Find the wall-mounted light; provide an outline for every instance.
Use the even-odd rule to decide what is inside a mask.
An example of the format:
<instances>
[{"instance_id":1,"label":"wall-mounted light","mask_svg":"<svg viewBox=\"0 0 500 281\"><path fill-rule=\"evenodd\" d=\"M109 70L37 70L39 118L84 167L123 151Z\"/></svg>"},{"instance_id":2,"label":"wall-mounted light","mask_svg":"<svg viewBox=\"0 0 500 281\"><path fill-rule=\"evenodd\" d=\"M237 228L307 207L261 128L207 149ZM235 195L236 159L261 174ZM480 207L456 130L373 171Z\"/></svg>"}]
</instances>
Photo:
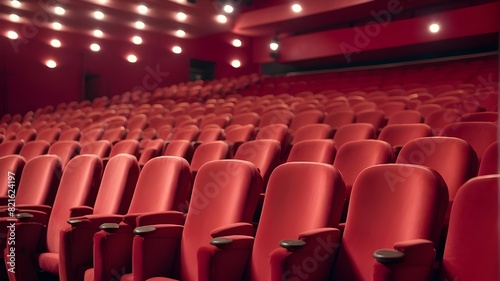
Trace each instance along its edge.
<instances>
[{"instance_id":1,"label":"wall-mounted light","mask_svg":"<svg viewBox=\"0 0 500 281\"><path fill-rule=\"evenodd\" d=\"M16 14L10 14L9 17L10 20L14 22L18 22L20 19L20 17Z\"/></svg>"},{"instance_id":2,"label":"wall-mounted light","mask_svg":"<svg viewBox=\"0 0 500 281\"><path fill-rule=\"evenodd\" d=\"M145 24L141 21L136 21L135 23L135 27L138 29L143 29L145 28Z\"/></svg>"},{"instance_id":3,"label":"wall-mounted light","mask_svg":"<svg viewBox=\"0 0 500 281\"><path fill-rule=\"evenodd\" d=\"M57 30L61 30L62 29L62 25L58 22L53 22L52 25L53 28Z\"/></svg>"},{"instance_id":4,"label":"wall-mounted light","mask_svg":"<svg viewBox=\"0 0 500 281\"><path fill-rule=\"evenodd\" d=\"M216 20L218 22L222 24L223 24L227 22L227 17L224 15L217 15Z\"/></svg>"},{"instance_id":5,"label":"wall-mounted light","mask_svg":"<svg viewBox=\"0 0 500 281\"><path fill-rule=\"evenodd\" d=\"M237 68L239 68L241 66L241 62L238 60L235 60L231 61L231 63L232 67Z\"/></svg>"},{"instance_id":6,"label":"wall-mounted light","mask_svg":"<svg viewBox=\"0 0 500 281\"><path fill-rule=\"evenodd\" d=\"M7 34L7 36L8 38L13 40L18 39L19 36L18 36L17 32L10 30L12 31L8 31Z\"/></svg>"},{"instance_id":7,"label":"wall-mounted light","mask_svg":"<svg viewBox=\"0 0 500 281\"><path fill-rule=\"evenodd\" d=\"M104 13L100 11L95 11L94 14L94 18L98 20L100 20L104 19Z\"/></svg>"},{"instance_id":8,"label":"wall-mounted light","mask_svg":"<svg viewBox=\"0 0 500 281\"><path fill-rule=\"evenodd\" d=\"M186 33L184 30L177 30L176 32L176 36L181 37L185 37Z\"/></svg>"},{"instance_id":9,"label":"wall-mounted light","mask_svg":"<svg viewBox=\"0 0 500 281\"><path fill-rule=\"evenodd\" d=\"M182 48L179 46L175 46L172 48L172 52L176 54L178 54L182 53Z\"/></svg>"},{"instance_id":10,"label":"wall-mounted light","mask_svg":"<svg viewBox=\"0 0 500 281\"><path fill-rule=\"evenodd\" d=\"M142 4L137 7L139 13L144 14L146 14L148 11L148 7L145 5Z\"/></svg>"},{"instance_id":11,"label":"wall-mounted light","mask_svg":"<svg viewBox=\"0 0 500 281\"><path fill-rule=\"evenodd\" d=\"M238 39L234 39L232 42L233 46L237 47L241 47L242 45L242 41Z\"/></svg>"},{"instance_id":12,"label":"wall-mounted light","mask_svg":"<svg viewBox=\"0 0 500 281\"><path fill-rule=\"evenodd\" d=\"M224 12L229 14L233 12L234 11L234 7L232 5L228 4L225 4L223 8Z\"/></svg>"},{"instance_id":13,"label":"wall-mounted light","mask_svg":"<svg viewBox=\"0 0 500 281\"><path fill-rule=\"evenodd\" d=\"M65 13L65 9L59 6L58 6L54 8L54 12L58 15L64 15Z\"/></svg>"},{"instance_id":14,"label":"wall-mounted light","mask_svg":"<svg viewBox=\"0 0 500 281\"><path fill-rule=\"evenodd\" d=\"M98 43L94 43L90 45L90 49L94 52L96 52L100 51L100 45L96 44Z\"/></svg>"},{"instance_id":15,"label":"wall-mounted light","mask_svg":"<svg viewBox=\"0 0 500 281\"><path fill-rule=\"evenodd\" d=\"M57 48L61 47L61 43L58 39L54 39L50 41L50 45L55 48Z\"/></svg>"},{"instance_id":16,"label":"wall-mounted light","mask_svg":"<svg viewBox=\"0 0 500 281\"><path fill-rule=\"evenodd\" d=\"M100 30L97 29L93 31L93 35L96 37L101 37L103 36L103 32Z\"/></svg>"},{"instance_id":17,"label":"wall-mounted light","mask_svg":"<svg viewBox=\"0 0 500 281\"><path fill-rule=\"evenodd\" d=\"M182 12L178 12L176 15L176 18L180 21L185 21L187 19L187 15L186 14Z\"/></svg>"},{"instance_id":18,"label":"wall-mounted light","mask_svg":"<svg viewBox=\"0 0 500 281\"><path fill-rule=\"evenodd\" d=\"M57 65L57 64L54 60L47 60L46 62L46 66L52 69L53 67L54 69Z\"/></svg>"},{"instance_id":19,"label":"wall-mounted light","mask_svg":"<svg viewBox=\"0 0 500 281\"><path fill-rule=\"evenodd\" d=\"M439 32L440 28L440 25L436 23L434 23L429 26L429 31L433 33L435 33Z\"/></svg>"},{"instance_id":20,"label":"wall-mounted light","mask_svg":"<svg viewBox=\"0 0 500 281\"><path fill-rule=\"evenodd\" d=\"M292 11L296 13L300 13L302 11L302 7L301 5L296 3L297 4L293 4L291 7Z\"/></svg>"},{"instance_id":21,"label":"wall-mounted light","mask_svg":"<svg viewBox=\"0 0 500 281\"><path fill-rule=\"evenodd\" d=\"M137 45L140 45L142 42L142 38L139 36L135 36L132 38L132 42Z\"/></svg>"},{"instance_id":22,"label":"wall-mounted light","mask_svg":"<svg viewBox=\"0 0 500 281\"><path fill-rule=\"evenodd\" d=\"M138 60L136 56L132 54L131 54L127 56L127 59L130 63L134 63L138 61L136 60Z\"/></svg>"}]
</instances>

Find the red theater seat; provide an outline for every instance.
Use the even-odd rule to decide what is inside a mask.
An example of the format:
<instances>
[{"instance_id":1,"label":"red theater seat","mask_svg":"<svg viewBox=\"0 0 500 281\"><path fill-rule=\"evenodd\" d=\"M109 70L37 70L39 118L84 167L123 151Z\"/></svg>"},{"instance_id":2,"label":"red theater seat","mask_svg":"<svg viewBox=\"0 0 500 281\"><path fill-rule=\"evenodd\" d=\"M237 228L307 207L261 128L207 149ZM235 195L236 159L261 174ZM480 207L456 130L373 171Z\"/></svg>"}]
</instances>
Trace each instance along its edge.
<instances>
[{"instance_id":1,"label":"red theater seat","mask_svg":"<svg viewBox=\"0 0 500 281\"><path fill-rule=\"evenodd\" d=\"M59 270L58 255L60 251L60 232L67 224L67 220L72 216L71 211L73 207L89 206L93 205L97 194L102 172L102 162L97 156L91 155L81 155L72 159L68 164L62 176L60 184L53 206L49 216L47 213L34 210L27 210L31 218L27 215L20 215L27 218L21 219L15 224L16 238L16 244L15 253L16 259L15 268L15 272L9 272L9 278L13 280L26 281L38 280L37 275L37 271L38 267L44 268L46 271L55 273ZM6 247L5 255L5 259L8 260L9 251Z\"/></svg>"},{"instance_id":2,"label":"red theater seat","mask_svg":"<svg viewBox=\"0 0 500 281\"><path fill-rule=\"evenodd\" d=\"M193 155L191 163L191 171L193 172L193 176L195 176L200 168L206 163L211 161L224 159L228 157L229 147L227 143L223 141L215 141L211 142L206 142L200 145L196 150Z\"/></svg>"},{"instance_id":3,"label":"red theater seat","mask_svg":"<svg viewBox=\"0 0 500 281\"><path fill-rule=\"evenodd\" d=\"M36 140L44 140L50 143L51 144L58 140L59 137L61 133L61 129L57 128L47 128L49 129L45 129L39 132L36 138Z\"/></svg>"},{"instance_id":4,"label":"red theater seat","mask_svg":"<svg viewBox=\"0 0 500 281\"><path fill-rule=\"evenodd\" d=\"M0 144L0 157L15 154L19 154L24 144L24 141L18 140L7 140Z\"/></svg>"},{"instance_id":5,"label":"red theater seat","mask_svg":"<svg viewBox=\"0 0 500 281\"><path fill-rule=\"evenodd\" d=\"M16 137L15 140L20 140L26 142L28 142L36 139L37 134L37 130L32 128L21 128L15 133Z\"/></svg>"},{"instance_id":6,"label":"red theater seat","mask_svg":"<svg viewBox=\"0 0 500 281\"><path fill-rule=\"evenodd\" d=\"M72 128L70 129L64 130L60 135L58 140L61 141L78 141L80 140L81 132L79 128Z\"/></svg>"},{"instance_id":7,"label":"red theater seat","mask_svg":"<svg viewBox=\"0 0 500 281\"><path fill-rule=\"evenodd\" d=\"M434 135L440 135L442 129L448 125L459 121L461 117L461 113L455 109L443 109L434 111L428 115L425 119L424 123L430 126L434 131Z\"/></svg>"},{"instance_id":8,"label":"red theater seat","mask_svg":"<svg viewBox=\"0 0 500 281\"><path fill-rule=\"evenodd\" d=\"M432 128L425 124L399 124L397 125L389 125L383 128L380 133L378 137L379 140L382 140L390 144L395 150L396 156L399 152L399 151L405 144L414 139L422 137L429 137L433 135Z\"/></svg>"},{"instance_id":9,"label":"red theater seat","mask_svg":"<svg viewBox=\"0 0 500 281\"><path fill-rule=\"evenodd\" d=\"M100 158L108 157L112 146L110 142L106 140L101 140L89 143L88 143L82 146L80 153L81 154L92 154L96 155Z\"/></svg>"},{"instance_id":10,"label":"red theater seat","mask_svg":"<svg viewBox=\"0 0 500 281\"><path fill-rule=\"evenodd\" d=\"M76 141L58 141L50 146L49 150L48 150L47 154L54 154L58 156L61 160L63 171L69 161L80 153L81 148L80 144Z\"/></svg>"},{"instance_id":11,"label":"red theater seat","mask_svg":"<svg viewBox=\"0 0 500 281\"><path fill-rule=\"evenodd\" d=\"M45 154L49 151L50 143L44 140L36 140L25 144L19 153L22 157L23 157L28 161L37 156Z\"/></svg>"},{"instance_id":12,"label":"red theater seat","mask_svg":"<svg viewBox=\"0 0 500 281\"><path fill-rule=\"evenodd\" d=\"M350 110L341 110L343 111L334 112L327 114L323 122L324 123L329 125L335 130L339 128L344 125L354 123L356 120L356 116L354 112Z\"/></svg>"},{"instance_id":13,"label":"red theater seat","mask_svg":"<svg viewBox=\"0 0 500 281\"><path fill-rule=\"evenodd\" d=\"M335 143L330 139L314 139L312 140L305 140L295 143L291 149L288 157L286 162L315 162L328 164L332 164L334 160L336 153Z\"/></svg>"},{"instance_id":14,"label":"red theater seat","mask_svg":"<svg viewBox=\"0 0 500 281\"><path fill-rule=\"evenodd\" d=\"M261 140L256 140L247 142L241 145L236 152L234 159L245 160L250 162L254 164L258 169L264 180L265 186L271 174L274 169L279 163L281 152L281 144L275 140L263 139Z\"/></svg>"},{"instance_id":15,"label":"red theater seat","mask_svg":"<svg viewBox=\"0 0 500 281\"><path fill-rule=\"evenodd\" d=\"M292 134L298 130L299 129L307 125L313 124L322 123L324 118L324 113L318 110L310 110L296 114L291 122L290 126L289 128L292 133Z\"/></svg>"},{"instance_id":16,"label":"red theater seat","mask_svg":"<svg viewBox=\"0 0 500 281\"><path fill-rule=\"evenodd\" d=\"M122 153L133 155L133 156L138 157L139 153L139 142L136 140L122 140L113 145L109 154L110 158Z\"/></svg>"},{"instance_id":17,"label":"red theater seat","mask_svg":"<svg viewBox=\"0 0 500 281\"><path fill-rule=\"evenodd\" d=\"M0 197L1 205L6 205L9 193L12 194L14 190L14 194L17 189L26 161L22 156L18 155L8 155L6 156L0 157L0 172L3 174L0 174Z\"/></svg>"},{"instance_id":18,"label":"red theater seat","mask_svg":"<svg viewBox=\"0 0 500 281\"><path fill-rule=\"evenodd\" d=\"M179 280L201 280L198 276L211 272L213 255L218 255L213 248L207 248L213 238L218 239L219 236L234 235L251 235L254 231L253 226L249 223L255 210L259 195L262 190L262 180L255 166L245 161L231 160L222 160L207 163L199 171L194 185L192 199L184 226L170 224L168 219L162 221L160 225L138 227L133 231L137 234L134 239L133 250L134 257L133 266L133 280L144 280L154 277L153 280L175 280L169 278L175 278ZM216 258L217 264L222 263L231 267L231 272L243 270L246 260L225 260L221 261ZM200 205L209 197L207 186L214 187L218 195L209 199L206 204ZM216 280L235 280L230 276L222 275ZM179 254L171 251L176 248ZM130 279L128 275L123 279Z\"/></svg>"},{"instance_id":19,"label":"red theater seat","mask_svg":"<svg viewBox=\"0 0 500 281\"><path fill-rule=\"evenodd\" d=\"M186 140L173 140L168 143L163 153L164 156L176 156L181 157L187 160L187 161L191 161L191 160L193 153L193 145L190 141Z\"/></svg>"},{"instance_id":20,"label":"red theater seat","mask_svg":"<svg viewBox=\"0 0 500 281\"><path fill-rule=\"evenodd\" d=\"M489 145L484 152L480 164L478 174L479 176L483 175L494 174L500 174L498 162L498 145L499 145L498 141Z\"/></svg>"},{"instance_id":21,"label":"red theater seat","mask_svg":"<svg viewBox=\"0 0 500 281\"><path fill-rule=\"evenodd\" d=\"M386 118L384 112L381 110L369 110L371 111L366 111L358 113L357 114L356 119L356 123L368 123L373 125L376 131L378 131L378 130L386 125Z\"/></svg>"},{"instance_id":22,"label":"red theater seat","mask_svg":"<svg viewBox=\"0 0 500 281\"><path fill-rule=\"evenodd\" d=\"M260 117L259 127L264 127L270 125L279 124L283 124L287 126L289 126L291 122L294 117L294 115L291 111L287 110L272 110L262 114Z\"/></svg>"},{"instance_id":23,"label":"red theater seat","mask_svg":"<svg viewBox=\"0 0 500 281\"><path fill-rule=\"evenodd\" d=\"M292 146L298 142L306 140L317 139L331 139L334 133L333 129L327 124L308 124L310 125L305 125L301 127L294 133L292 141Z\"/></svg>"},{"instance_id":24,"label":"red theater seat","mask_svg":"<svg viewBox=\"0 0 500 281\"><path fill-rule=\"evenodd\" d=\"M498 265L500 261L500 237L498 228L499 218L499 189L500 175L490 175L473 178L463 185L457 193L451 214L448 233L439 280L441 281L452 280L500 280L500 271Z\"/></svg>"},{"instance_id":25,"label":"red theater seat","mask_svg":"<svg viewBox=\"0 0 500 281\"><path fill-rule=\"evenodd\" d=\"M354 123L352 124L348 124L343 126L338 129L333 138L337 148L340 148L344 144L351 141L366 139L376 139L376 133L375 129L373 125L368 123Z\"/></svg>"},{"instance_id":26,"label":"red theater seat","mask_svg":"<svg viewBox=\"0 0 500 281\"><path fill-rule=\"evenodd\" d=\"M439 175L431 169L415 165L388 164L369 167L361 172L353 185L347 219L336 261L333 267L333 280L426 280L430 275L434 261L435 249L441 233L441 229L448 199L446 186Z\"/></svg>"},{"instance_id":27,"label":"red theater seat","mask_svg":"<svg viewBox=\"0 0 500 281\"><path fill-rule=\"evenodd\" d=\"M420 112L415 110L405 110L393 114L388 120L387 125L402 124L407 124L422 123L424 119Z\"/></svg>"}]
</instances>

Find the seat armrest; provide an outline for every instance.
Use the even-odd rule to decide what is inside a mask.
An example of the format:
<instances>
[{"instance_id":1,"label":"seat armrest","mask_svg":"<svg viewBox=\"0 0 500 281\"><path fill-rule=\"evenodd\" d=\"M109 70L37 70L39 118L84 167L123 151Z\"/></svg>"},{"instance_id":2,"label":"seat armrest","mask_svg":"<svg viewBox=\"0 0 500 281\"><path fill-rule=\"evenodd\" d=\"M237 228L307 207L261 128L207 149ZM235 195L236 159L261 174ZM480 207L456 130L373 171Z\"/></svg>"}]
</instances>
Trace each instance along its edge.
<instances>
[{"instance_id":1,"label":"seat armrest","mask_svg":"<svg viewBox=\"0 0 500 281\"><path fill-rule=\"evenodd\" d=\"M216 228L217 229L212 230L211 234L210 234L212 238L215 238L223 236L237 235L254 236L254 227L252 224L248 223L241 222L239 223L235 223L220 227Z\"/></svg>"},{"instance_id":2,"label":"seat armrest","mask_svg":"<svg viewBox=\"0 0 500 281\"><path fill-rule=\"evenodd\" d=\"M117 231L119 228L119 224L117 223L104 223L100 225L99 229L103 230L104 231L109 233L113 233Z\"/></svg>"},{"instance_id":3,"label":"seat armrest","mask_svg":"<svg viewBox=\"0 0 500 281\"><path fill-rule=\"evenodd\" d=\"M373 257L379 262L385 264L396 263L402 261L404 257L404 253L401 252L396 250L390 249L379 249L374 252Z\"/></svg>"},{"instance_id":4,"label":"seat armrest","mask_svg":"<svg viewBox=\"0 0 500 281\"><path fill-rule=\"evenodd\" d=\"M33 214L29 213L19 213L15 215L16 219L21 222L25 222L30 220L30 219L34 217Z\"/></svg>"},{"instance_id":5,"label":"seat armrest","mask_svg":"<svg viewBox=\"0 0 500 281\"><path fill-rule=\"evenodd\" d=\"M100 229L101 224L110 223L120 223L124 217L120 215L87 215L89 216L72 217L67 221L69 224L75 227L82 227Z\"/></svg>"},{"instance_id":6,"label":"seat armrest","mask_svg":"<svg viewBox=\"0 0 500 281\"><path fill-rule=\"evenodd\" d=\"M141 214L136 217L136 225L141 226L159 224L176 224L183 225L185 220L184 213L177 211L163 211L165 212L160 212Z\"/></svg>"},{"instance_id":7,"label":"seat armrest","mask_svg":"<svg viewBox=\"0 0 500 281\"><path fill-rule=\"evenodd\" d=\"M17 212L23 212L23 210L34 210L46 213L48 215L51 213L52 207L47 205L17 205L16 208L20 210Z\"/></svg>"},{"instance_id":8,"label":"seat armrest","mask_svg":"<svg viewBox=\"0 0 500 281\"><path fill-rule=\"evenodd\" d=\"M36 222L40 223L44 225L48 223L49 215L44 212L39 211L35 210L22 210L20 213L16 214L16 218L17 218L19 222Z\"/></svg>"},{"instance_id":9,"label":"seat armrest","mask_svg":"<svg viewBox=\"0 0 500 281\"><path fill-rule=\"evenodd\" d=\"M281 240L278 245L290 252L294 252L298 250L299 250L305 246L306 242L305 242L301 240L295 240L291 239L287 240Z\"/></svg>"},{"instance_id":10,"label":"seat armrest","mask_svg":"<svg viewBox=\"0 0 500 281\"><path fill-rule=\"evenodd\" d=\"M217 238L215 238L210 241L210 244L220 249L224 248L224 246L225 246L232 243L233 241L233 240L229 238L219 237Z\"/></svg>"},{"instance_id":11,"label":"seat armrest","mask_svg":"<svg viewBox=\"0 0 500 281\"><path fill-rule=\"evenodd\" d=\"M71 218L75 217L79 217L89 215L93 213L93 208L88 206L77 206L79 207L74 207L70 209L70 216Z\"/></svg>"},{"instance_id":12,"label":"seat armrest","mask_svg":"<svg viewBox=\"0 0 500 281\"><path fill-rule=\"evenodd\" d=\"M141 227L136 227L133 231L134 234L138 235L142 235L148 233L154 232L157 229L153 226L139 226Z\"/></svg>"},{"instance_id":13,"label":"seat armrest","mask_svg":"<svg viewBox=\"0 0 500 281\"><path fill-rule=\"evenodd\" d=\"M184 227L182 225L170 224L156 224L156 225L136 227L133 231L133 233L142 237L146 237L146 238L150 237L173 238L181 238Z\"/></svg>"}]
</instances>

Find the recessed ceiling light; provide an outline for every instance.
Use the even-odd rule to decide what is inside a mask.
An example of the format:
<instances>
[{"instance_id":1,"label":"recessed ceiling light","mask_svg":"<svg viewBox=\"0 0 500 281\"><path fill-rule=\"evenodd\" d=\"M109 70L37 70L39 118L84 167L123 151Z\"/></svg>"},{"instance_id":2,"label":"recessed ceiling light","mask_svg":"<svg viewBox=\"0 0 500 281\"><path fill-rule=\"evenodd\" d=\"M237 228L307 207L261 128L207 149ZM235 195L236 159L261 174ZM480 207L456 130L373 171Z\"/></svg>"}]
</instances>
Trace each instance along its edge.
<instances>
[{"instance_id":1,"label":"recessed ceiling light","mask_svg":"<svg viewBox=\"0 0 500 281\"><path fill-rule=\"evenodd\" d=\"M141 6L140 4L137 8L139 13L144 14L146 14L148 11L148 7L146 6L141 4Z\"/></svg>"},{"instance_id":2,"label":"recessed ceiling light","mask_svg":"<svg viewBox=\"0 0 500 281\"><path fill-rule=\"evenodd\" d=\"M132 38L132 42L137 45L138 45L142 43L142 38L139 36L135 36Z\"/></svg>"},{"instance_id":3,"label":"recessed ceiling light","mask_svg":"<svg viewBox=\"0 0 500 281\"><path fill-rule=\"evenodd\" d=\"M9 16L10 20L15 22L19 21L20 17L18 15L14 14L10 14Z\"/></svg>"},{"instance_id":4,"label":"recessed ceiling light","mask_svg":"<svg viewBox=\"0 0 500 281\"><path fill-rule=\"evenodd\" d=\"M436 23L434 23L430 25L429 28L430 32L435 33L439 32L440 28L440 25Z\"/></svg>"},{"instance_id":5,"label":"recessed ceiling light","mask_svg":"<svg viewBox=\"0 0 500 281\"><path fill-rule=\"evenodd\" d=\"M90 49L94 52L98 52L100 49L100 45L99 45L95 43L94 43L90 45Z\"/></svg>"},{"instance_id":6,"label":"recessed ceiling light","mask_svg":"<svg viewBox=\"0 0 500 281\"><path fill-rule=\"evenodd\" d=\"M176 15L177 19L181 21L185 21L187 19L187 15L186 14L182 12L178 12Z\"/></svg>"},{"instance_id":7,"label":"recessed ceiling light","mask_svg":"<svg viewBox=\"0 0 500 281\"><path fill-rule=\"evenodd\" d=\"M145 28L145 24L141 21L136 21L135 23L135 27L138 29L143 29Z\"/></svg>"},{"instance_id":8,"label":"recessed ceiling light","mask_svg":"<svg viewBox=\"0 0 500 281\"><path fill-rule=\"evenodd\" d=\"M302 11L302 9L301 5L296 3L297 4L293 4L291 7L292 11L296 13L298 13Z\"/></svg>"},{"instance_id":9,"label":"recessed ceiling light","mask_svg":"<svg viewBox=\"0 0 500 281\"><path fill-rule=\"evenodd\" d=\"M61 30L62 29L62 25L58 22L53 22L52 24L53 28L57 30Z\"/></svg>"},{"instance_id":10,"label":"recessed ceiling light","mask_svg":"<svg viewBox=\"0 0 500 281\"><path fill-rule=\"evenodd\" d=\"M178 54L182 53L182 48L179 46L175 46L172 48L172 52L176 53L174 54Z\"/></svg>"},{"instance_id":11,"label":"recessed ceiling light","mask_svg":"<svg viewBox=\"0 0 500 281\"><path fill-rule=\"evenodd\" d=\"M94 14L95 19L102 20L104 17L104 13L100 11L95 11Z\"/></svg>"},{"instance_id":12,"label":"recessed ceiling light","mask_svg":"<svg viewBox=\"0 0 500 281\"><path fill-rule=\"evenodd\" d=\"M234 39L232 42L233 46L237 47L241 47L242 45L242 44L241 40L237 39Z\"/></svg>"},{"instance_id":13,"label":"recessed ceiling light","mask_svg":"<svg viewBox=\"0 0 500 281\"><path fill-rule=\"evenodd\" d=\"M275 51L279 48L279 44L276 42L271 42L270 45L269 44L271 50Z\"/></svg>"},{"instance_id":14,"label":"recessed ceiling light","mask_svg":"<svg viewBox=\"0 0 500 281\"><path fill-rule=\"evenodd\" d=\"M127 60L131 63L133 63L137 62L137 57L135 55L131 54L127 56Z\"/></svg>"},{"instance_id":15,"label":"recessed ceiling light","mask_svg":"<svg viewBox=\"0 0 500 281\"><path fill-rule=\"evenodd\" d=\"M56 48L57 48L61 47L61 43L58 39L54 39L50 41L50 45Z\"/></svg>"},{"instance_id":16,"label":"recessed ceiling light","mask_svg":"<svg viewBox=\"0 0 500 281\"><path fill-rule=\"evenodd\" d=\"M217 15L216 20L218 21L216 22L222 23L226 23L227 21L227 17L223 15Z\"/></svg>"},{"instance_id":17,"label":"recessed ceiling light","mask_svg":"<svg viewBox=\"0 0 500 281\"><path fill-rule=\"evenodd\" d=\"M234 10L233 6L228 4L226 4L223 8L224 12L228 13L232 13Z\"/></svg>"},{"instance_id":18,"label":"recessed ceiling light","mask_svg":"<svg viewBox=\"0 0 500 281\"><path fill-rule=\"evenodd\" d=\"M176 33L177 36L180 37L184 37L186 35L185 31L181 30L177 30Z\"/></svg>"},{"instance_id":19,"label":"recessed ceiling light","mask_svg":"<svg viewBox=\"0 0 500 281\"><path fill-rule=\"evenodd\" d=\"M46 66L50 68L55 68L57 65L55 61L53 60L47 60L46 62Z\"/></svg>"},{"instance_id":20,"label":"recessed ceiling light","mask_svg":"<svg viewBox=\"0 0 500 281\"><path fill-rule=\"evenodd\" d=\"M102 37L103 36L103 32L101 30L97 30L97 29L93 31L94 36L98 37Z\"/></svg>"},{"instance_id":21,"label":"recessed ceiling light","mask_svg":"<svg viewBox=\"0 0 500 281\"><path fill-rule=\"evenodd\" d=\"M233 60L231 63L231 65L235 68L239 68L241 66L241 62L238 60Z\"/></svg>"},{"instance_id":22,"label":"recessed ceiling light","mask_svg":"<svg viewBox=\"0 0 500 281\"><path fill-rule=\"evenodd\" d=\"M59 6L58 6L54 8L55 13L58 15L64 15L65 13L65 9Z\"/></svg>"},{"instance_id":23,"label":"recessed ceiling light","mask_svg":"<svg viewBox=\"0 0 500 281\"><path fill-rule=\"evenodd\" d=\"M7 37L10 39L14 40L18 38L18 34L14 31L8 31L7 33Z\"/></svg>"},{"instance_id":24,"label":"recessed ceiling light","mask_svg":"<svg viewBox=\"0 0 500 281\"><path fill-rule=\"evenodd\" d=\"M11 5L16 8L22 7L21 6L21 2L16 0L12 0L14 1L11 1Z\"/></svg>"}]
</instances>

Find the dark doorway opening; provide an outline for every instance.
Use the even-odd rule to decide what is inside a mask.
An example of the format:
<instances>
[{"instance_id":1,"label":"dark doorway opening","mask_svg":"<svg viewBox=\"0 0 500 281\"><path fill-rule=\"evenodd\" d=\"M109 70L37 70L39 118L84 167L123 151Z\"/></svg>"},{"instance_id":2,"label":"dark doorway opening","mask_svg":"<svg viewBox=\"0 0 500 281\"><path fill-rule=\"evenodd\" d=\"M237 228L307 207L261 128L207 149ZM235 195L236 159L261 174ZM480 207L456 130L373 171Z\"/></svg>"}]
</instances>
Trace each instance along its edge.
<instances>
[{"instance_id":1,"label":"dark doorway opening","mask_svg":"<svg viewBox=\"0 0 500 281\"><path fill-rule=\"evenodd\" d=\"M200 80L214 80L215 63L213 62L194 59L191 59L190 64L190 81Z\"/></svg>"},{"instance_id":2,"label":"dark doorway opening","mask_svg":"<svg viewBox=\"0 0 500 281\"><path fill-rule=\"evenodd\" d=\"M100 75L96 74L87 73L86 75L85 73L84 92L84 99L86 100L90 100L90 101L98 97L102 96L101 89L101 79Z\"/></svg>"}]
</instances>

